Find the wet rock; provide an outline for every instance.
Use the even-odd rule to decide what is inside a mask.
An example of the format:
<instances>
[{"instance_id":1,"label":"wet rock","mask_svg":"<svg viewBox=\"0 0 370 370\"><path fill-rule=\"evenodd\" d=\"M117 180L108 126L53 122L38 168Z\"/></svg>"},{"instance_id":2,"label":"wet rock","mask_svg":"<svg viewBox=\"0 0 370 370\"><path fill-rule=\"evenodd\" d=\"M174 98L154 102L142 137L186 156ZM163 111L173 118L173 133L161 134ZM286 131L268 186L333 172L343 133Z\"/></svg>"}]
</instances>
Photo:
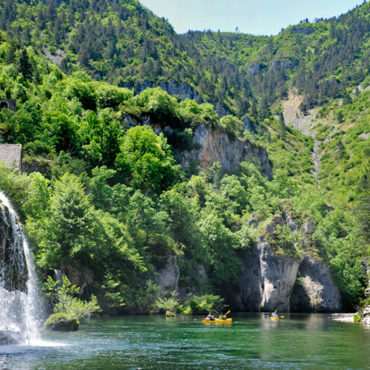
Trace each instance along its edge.
<instances>
[{"instance_id":1,"label":"wet rock","mask_svg":"<svg viewBox=\"0 0 370 370\"><path fill-rule=\"evenodd\" d=\"M48 327L50 329L54 331L77 331L79 327L79 324L77 320L75 319L71 320L65 319L61 319L56 321Z\"/></svg>"},{"instance_id":2,"label":"wet rock","mask_svg":"<svg viewBox=\"0 0 370 370\"><path fill-rule=\"evenodd\" d=\"M17 219L12 218L11 214L7 206L0 201L0 279L1 287L9 291L13 291L17 290L24 291L26 290L26 282L28 278L28 271L23 248L23 237L21 225Z\"/></svg>"},{"instance_id":3,"label":"wet rock","mask_svg":"<svg viewBox=\"0 0 370 370\"><path fill-rule=\"evenodd\" d=\"M238 286L240 286L236 295L234 304L236 309L239 311L249 311L253 312L260 311L260 305L262 297L261 274L259 254L258 248L253 248L251 252L246 255L242 258L242 268L240 272Z\"/></svg>"},{"instance_id":4,"label":"wet rock","mask_svg":"<svg viewBox=\"0 0 370 370\"><path fill-rule=\"evenodd\" d=\"M21 341L21 337L19 333L10 331L0 331L0 345L5 345L16 344L20 342Z\"/></svg>"}]
</instances>

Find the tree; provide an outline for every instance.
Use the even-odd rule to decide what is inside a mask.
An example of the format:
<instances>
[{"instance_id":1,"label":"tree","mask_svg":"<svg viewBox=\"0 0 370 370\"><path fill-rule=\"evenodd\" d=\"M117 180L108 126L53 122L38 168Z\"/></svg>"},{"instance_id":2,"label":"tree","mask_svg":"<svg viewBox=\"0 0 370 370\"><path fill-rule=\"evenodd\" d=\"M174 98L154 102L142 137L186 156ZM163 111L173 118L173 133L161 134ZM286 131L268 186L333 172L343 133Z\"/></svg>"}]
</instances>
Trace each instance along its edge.
<instances>
[{"instance_id":1,"label":"tree","mask_svg":"<svg viewBox=\"0 0 370 370\"><path fill-rule=\"evenodd\" d=\"M283 112L280 112L279 115L279 132L282 139L285 139L286 135L286 129L284 116Z\"/></svg>"},{"instance_id":2,"label":"tree","mask_svg":"<svg viewBox=\"0 0 370 370\"><path fill-rule=\"evenodd\" d=\"M28 54L26 48L23 48L18 58L17 69L18 67L18 72L21 73L26 80L31 80L32 78L33 72L33 68L31 63L30 62Z\"/></svg>"},{"instance_id":3,"label":"tree","mask_svg":"<svg viewBox=\"0 0 370 370\"><path fill-rule=\"evenodd\" d=\"M59 180L54 183L54 190L51 199L51 210L50 217L44 220L44 227L45 235L43 239L40 264L44 267L58 267L65 263L76 263L79 261L86 263L89 258L89 250L92 246L91 243L95 238L93 232L94 218L93 209L86 196L82 184L77 176L66 173Z\"/></svg>"},{"instance_id":4,"label":"tree","mask_svg":"<svg viewBox=\"0 0 370 370\"><path fill-rule=\"evenodd\" d=\"M161 133L158 137L150 126L137 126L128 130L125 136L115 163L122 173L126 174L129 178L132 185L145 191L152 191L157 192L167 188L175 183L179 174L179 168L176 164L169 145Z\"/></svg>"}]
</instances>

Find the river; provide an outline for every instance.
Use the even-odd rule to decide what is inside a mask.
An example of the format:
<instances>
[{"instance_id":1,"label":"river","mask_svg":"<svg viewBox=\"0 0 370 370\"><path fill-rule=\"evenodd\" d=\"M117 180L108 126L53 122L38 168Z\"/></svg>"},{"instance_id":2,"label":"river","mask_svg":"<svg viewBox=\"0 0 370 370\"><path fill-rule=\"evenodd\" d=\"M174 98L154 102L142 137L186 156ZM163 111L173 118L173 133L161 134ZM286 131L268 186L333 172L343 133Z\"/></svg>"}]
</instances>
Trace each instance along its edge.
<instances>
[{"instance_id":1,"label":"river","mask_svg":"<svg viewBox=\"0 0 370 370\"><path fill-rule=\"evenodd\" d=\"M286 368L296 369L305 368L325 368L362 369L369 368L370 360L370 329L364 328L357 324L334 322L326 314L287 314L285 319L272 322L267 314L234 314L232 324L203 324L200 317L190 316L182 316L172 319L156 316L131 316L91 319L82 323L79 331L66 333L56 332L44 332L38 346L0 346L0 368L15 369L196 369Z\"/></svg>"}]
</instances>

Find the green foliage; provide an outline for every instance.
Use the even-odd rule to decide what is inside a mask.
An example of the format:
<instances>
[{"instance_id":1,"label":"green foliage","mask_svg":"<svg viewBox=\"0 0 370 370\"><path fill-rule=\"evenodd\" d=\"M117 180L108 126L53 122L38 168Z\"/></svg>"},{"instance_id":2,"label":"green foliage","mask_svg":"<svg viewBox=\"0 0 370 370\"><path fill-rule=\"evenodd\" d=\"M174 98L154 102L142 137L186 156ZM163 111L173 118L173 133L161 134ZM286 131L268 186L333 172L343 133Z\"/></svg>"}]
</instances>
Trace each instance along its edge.
<instances>
[{"instance_id":1,"label":"green foliage","mask_svg":"<svg viewBox=\"0 0 370 370\"><path fill-rule=\"evenodd\" d=\"M47 319L44 325L48 326L61 319L73 320L77 320L77 324L81 318L82 319L101 310L98 304L97 298L92 294L90 301L84 301L74 296L78 294L79 288L76 286L71 284L68 278L64 275L62 282L55 281L49 276L45 284L46 295L52 302L54 306L53 312Z\"/></svg>"},{"instance_id":2,"label":"green foliage","mask_svg":"<svg viewBox=\"0 0 370 370\"><path fill-rule=\"evenodd\" d=\"M237 118L231 115L225 115L227 116L223 116L220 120L220 125L226 130L236 135L238 135L243 129L243 122Z\"/></svg>"},{"instance_id":3,"label":"green foliage","mask_svg":"<svg viewBox=\"0 0 370 370\"><path fill-rule=\"evenodd\" d=\"M7 193L19 211L42 271L68 266L95 276L88 288L97 294L105 310L117 312L134 307L140 312L154 312L159 290L152 280L170 256L176 256L180 269L180 287L191 291L218 293L224 298L232 297L240 268L240 255L251 249L273 216L289 212L299 226L309 219L314 228L314 234L294 233L285 225L277 227L270 240L274 254L297 256L307 254L327 262L347 301L353 306L361 299L365 281L358 262L368 254L368 170L369 96L366 58L368 46L368 2L341 17L292 26L273 37L207 32L192 32L177 36L166 21L157 18L134 0L120 1L51 2L3 0L0 5L0 98L17 99L17 110L0 110L0 134L2 142L23 144L24 160L29 167L42 173L24 174L0 167L0 188ZM272 180L264 177L261 164L249 158L231 173L225 174L218 162L203 170L191 159L184 177L174 157L190 158L186 151L199 149L193 142L194 131L202 124L216 127L245 142L249 152L262 154L265 147L273 168ZM280 106L290 88L304 95L302 110L306 112L317 103L324 104L317 116L316 139L321 141L322 156L318 182L312 174L313 141L285 124ZM186 91L198 101L170 96L165 90ZM50 52L54 58L63 55L59 67L50 63L43 55Z\"/></svg>"},{"instance_id":4,"label":"green foliage","mask_svg":"<svg viewBox=\"0 0 370 370\"><path fill-rule=\"evenodd\" d=\"M166 316L172 316L176 313L177 309L179 306L178 294L176 291L172 291L169 297L160 297L156 300L155 305L157 309L161 312L165 312Z\"/></svg>"},{"instance_id":5,"label":"green foliage","mask_svg":"<svg viewBox=\"0 0 370 370\"><path fill-rule=\"evenodd\" d=\"M187 314L192 314L196 315L203 314L207 314L210 312L220 312L218 313L224 312L226 306L225 306L223 298L217 295L207 294L200 296L195 296L195 295L190 298L182 305L179 308L180 313Z\"/></svg>"},{"instance_id":6,"label":"green foliage","mask_svg":"<svg viewBox=\"0 0 370 370\"><path fill-rule=\"evenodd\" d=\"M137 126L128 130L125 136L119 153L115 162L120 171L130 178L132 185L145 191L149 190L156 191L163 190L172 185L177 179L179 170L171 153L170 147L162 134L158 136L154 133L151 127L147 126Z\"/></svg>"}]
</instances>

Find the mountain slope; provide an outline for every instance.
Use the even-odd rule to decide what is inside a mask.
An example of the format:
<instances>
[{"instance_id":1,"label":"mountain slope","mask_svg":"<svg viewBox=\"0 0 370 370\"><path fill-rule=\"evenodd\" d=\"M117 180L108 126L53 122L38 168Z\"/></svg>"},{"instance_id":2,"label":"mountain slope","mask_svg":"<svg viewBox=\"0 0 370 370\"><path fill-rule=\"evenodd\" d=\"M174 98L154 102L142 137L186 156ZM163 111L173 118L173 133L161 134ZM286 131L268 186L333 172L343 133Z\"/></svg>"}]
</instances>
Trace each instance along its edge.
<instances>
[{"instance_id":1,"label":"mountain slope","mask_svg":"<svg viewBox=\"0 0 370 370\"><path fill-rule=\"evenodd\" d=\"M135 1L123 0L111 3L105 0L34 1L6 0L0 3L0 97L16 99L17 110L0 110L0 135L3 142L22 143L29 175L0 168L0 185L11 197L20 210L35 251L38 265L46 275L49 268L61 268L86 288L86 295L96 291L106 310L120 311L125 301L129 311L151 312L156 297L166 298L174 289L190 300L189 294L218 294L232 303L241 293L240 271L247 269L257 252L289 266L292 260L296 270L302 260L313 259L319 264L327 264L348 306L358 304L363 293L365 280L359 261L368 254L366 193L368 160L368 76L367 64L368 42L368 3L339 18L294 26L273 37L194 32L181 36L175 34L168 23L157 18ZM295 96L292 122L297 116L313 128L312 138L292 128L284 117L285 98ZM199 102L172 96L160 88L149 88L165 82L167 87L175 85L196 89ZM180 273L168 290L159 291L157 277L167 263ZM342 58L337 57L349 44L352 52ZM289 308L289 288L283 307ZM321 104L310 110L312 103ZM294 284L294 275L287 286ZM135 87L134 91L121 86Z\"/></svg>"},{"instance_id":2,"label":"mountain slope","mask_svg":"<svg viewBox=\"0 0 370 370\"><path fill-rule=\"evenodd\" d=\"M135 87L139 91L145 86L167 82L185 82L195 89L203 99L218 105L218 112L225 114L225 109L241 117L247 113L251 119L266 118L269 113L269 106L287 94L288 88L294 86L306 96L301 109L306 110L315 104L325 102L328 97L343 96L347 87L360 83L368 70L369 16L369 2L340 17L292 26L273 37L257 37L248 35L206 32L190 32L184 35L177 35L166 21L158 18L134 0L123 0L112 3L106 0L44 1L37 0L30 5L28 1L4 0L0 6L0 26L10 37L25 45L33 45L38 53L44 53L59 62L63 71L70 72L77 68L83 68L96 79L103 79L121 86Z\"/></svg>"}]
</instances>

